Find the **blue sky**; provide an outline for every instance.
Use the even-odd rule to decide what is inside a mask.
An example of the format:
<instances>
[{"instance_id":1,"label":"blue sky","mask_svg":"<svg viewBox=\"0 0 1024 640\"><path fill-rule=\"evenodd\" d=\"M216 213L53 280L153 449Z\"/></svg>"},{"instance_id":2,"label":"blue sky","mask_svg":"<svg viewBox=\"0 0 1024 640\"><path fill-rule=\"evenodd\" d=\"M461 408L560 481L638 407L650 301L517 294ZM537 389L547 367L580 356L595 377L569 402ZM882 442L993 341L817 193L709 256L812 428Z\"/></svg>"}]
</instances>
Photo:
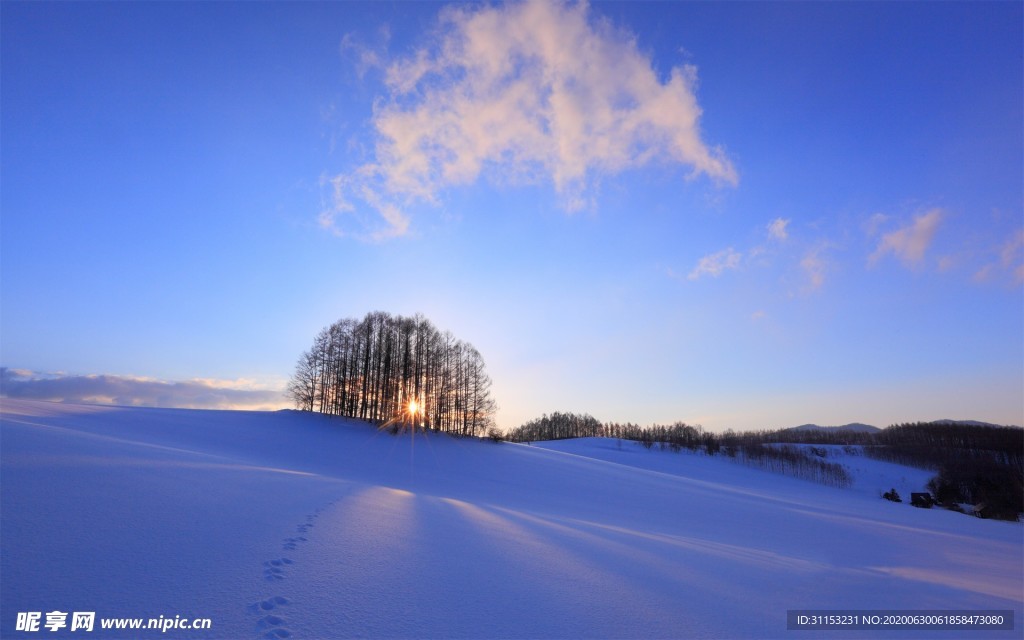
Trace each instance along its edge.
<instances>
[{"instance_id":1,"label":"blue sky","mask_svg":"<svg viewBox=\"0 0 1024 640\"><path fill-rule=\"evenodd\" d=\"M0 360L8 379L43 397L187 406L273 407L297 358L323 325L378 309L405 316L418 312L478 348L487 362L503 428L555 410L587 412L607 421L699 423L714 430L952 418L1024 423L1024 79L1021 3L641 3L448 5L429 3L4 3L2 7Z\"/></svg>"}]
</instances>

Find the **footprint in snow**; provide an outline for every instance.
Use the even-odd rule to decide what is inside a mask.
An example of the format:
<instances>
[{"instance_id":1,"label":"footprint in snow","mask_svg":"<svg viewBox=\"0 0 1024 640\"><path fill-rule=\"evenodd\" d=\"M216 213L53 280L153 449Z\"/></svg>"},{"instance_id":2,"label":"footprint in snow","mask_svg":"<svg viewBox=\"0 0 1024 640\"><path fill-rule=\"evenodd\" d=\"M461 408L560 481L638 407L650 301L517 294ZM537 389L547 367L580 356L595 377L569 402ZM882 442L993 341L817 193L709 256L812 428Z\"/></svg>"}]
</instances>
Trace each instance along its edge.
<instances>
[{"instance_id":1,"label":"footprint in snow","mask_svg":"<svg viewBox=\"0 0 1024 640\"><path fill-rule=\"evenodd\" d=\"M287 558L282 558L275 560L264 561L264 578L269 581L280 580L284 579L284 572L283 567L287 565L293 564L293 561Z\"/></svg>"},{"instance_id":2,"label":"footprint in snow","mask_svg":"<svg viewBox=\"0 0 1024 640\"><path fill-rule=\"evenodd\" d=\"M264 616L257 621L257 630L266 632L259 637L269 640L278 640L292 637L292 633L284 626L285 622L281 617L271 614ZM264 579L268 581L278 581L284 579L284 567L293 564L293 560L286 558L264 561ZM262 613L272 611L281 606L287 605L290 601L282 596L276 596L249 605L248 610L253 613ZM298 534L307 534L323 509L318 507L312 514L306 514L306 523L295 526ZM285 551L297 550L299 544L309 541L301 535L284 539L282 547Z\"/></svg>"},{"instance_id":3,"label":"footprint in snow","mask_svg":"<svg viewBox=\"0 0 1024 640\"><path fill-rule=\"evenodd\" d=\"M287 605L290 601L286 598L282 596L275 596L262 601L250 604L248 610L252 613L259 613L273 610L281 606Z\"/></svg>"},{"instance_id":4,"label":"footprint in snow","mask_svg":"<svg viewBox=\"0 0 1024 640\"><path fill-rule=\"evenodd\" d=\"M307 541L307 538L299 536L300 537L294 537L288 538L284 540L283 549L286 550L293 550L297 549L298 544Z\"/></svg>"},{"instance_id":5,"label":"footprint in snow","mask_svg":"<svg viewBox=\"0 0 1024 640\"><path fill-rule=\"evenodd\" d=\"M259 631L266 631L261 637L270 640L281 638L288 638L292 635L290 631L284 627L285 621L278 616L270 614L259 619L256 626Z\"/></svg>"}]
</instances>

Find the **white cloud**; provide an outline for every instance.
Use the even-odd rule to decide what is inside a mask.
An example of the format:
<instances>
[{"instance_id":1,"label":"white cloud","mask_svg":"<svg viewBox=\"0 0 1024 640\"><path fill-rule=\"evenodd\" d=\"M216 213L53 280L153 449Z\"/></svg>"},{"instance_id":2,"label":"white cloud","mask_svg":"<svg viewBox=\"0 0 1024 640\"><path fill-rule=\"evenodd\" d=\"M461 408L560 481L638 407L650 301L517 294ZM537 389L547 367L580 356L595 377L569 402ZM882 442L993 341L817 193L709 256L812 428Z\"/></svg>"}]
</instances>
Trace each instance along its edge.
<instances>
[{"instance_id":1,"label":"white cloud","mask_svg":"<svg viewBox=\"0 0 1024 640\"><path fill-rule=\"evenodd\" d=\"M941 209L935 208L923 214L916 216L911 224L892 232L883 235L877 247L869 258L869 264L873 264L888 254L892 254L908 266L919 266L923 261L928 248L931 244L935 234L945 215Z\"/></svg>"},{"instance_id":2,"label":"white cloud","mask_svg":"<svg viewBox=\"0 0 1024 640\"><path fill-rule=\"evenodd\" d=\"M272 410L290 406L286 400L282 388L270 388L256 381L242 380L195 379L175 382L142 377L95 374L85 375L51 374L18 369L0 368L0 396L58 402L177 408Z\"/></svg>"},{"instance_id":3,"label":"white cloud","mask_svg":"<svg viewBox=\"0 0 1024 640\"><path fill-rule=\"evenodd\" d=\"M787 227L792 220L780 218L777 218L767 225L769 239L776 240L781 242L788 239L788 234Z\"/></svg>"},{"instance_id":4,"label":"white cloud","mask_svg":"<svg viewBox=\"0 0 1024 640\"><path fill-rule=\"evenodd\" d=\"M688 280L696 280L705 275L715 277L721 275L724 271L738 268L742 255L730 247L726 249L713 254L708 255L700 259L696 267L692 270L688 276Z\"/></svg>"},{"instance_id":5,"label":"white cloud","mask_svg":"<svg viewBox=\"0 0 1024 640\"><path fill-rule=\"evenodd\" d=\"M710 148L702 141L699 122L702 111L695 98L696 68L691 65L675 66L664 79L654 70L650 56L641 52L634 36L591 14L588 4L529 0L495 6L458 5L442 10L437 36L427 46L386 66L384 82L389 93L378 101L372 118L376 138L372 161L329 181L334 191L320 223L340 233L377 239L404 233L408 227L408 207L418 202L436 204L442 189L476 182L482 176L504 183L551 183L568 211L588 206L594 179L655 163L687 166L689 177L704 175L720 183L737 184L737 173L721 149ZM358 220L357 211L364 207L378 214L381 220Z\"/></svg>"}]
</instances>

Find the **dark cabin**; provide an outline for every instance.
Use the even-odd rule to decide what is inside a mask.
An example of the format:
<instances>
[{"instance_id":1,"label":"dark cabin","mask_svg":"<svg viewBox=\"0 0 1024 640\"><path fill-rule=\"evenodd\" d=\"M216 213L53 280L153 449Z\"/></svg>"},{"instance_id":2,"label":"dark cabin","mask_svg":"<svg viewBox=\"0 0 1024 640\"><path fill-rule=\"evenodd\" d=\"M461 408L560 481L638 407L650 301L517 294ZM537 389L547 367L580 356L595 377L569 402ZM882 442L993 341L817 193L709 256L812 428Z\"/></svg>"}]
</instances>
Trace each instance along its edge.
<instances>
[{"instance_id":1,"label":"dark cabin","mask_svg":"<svg viewBox=\"0 0 1024 640\"><path fill-rule=\"evenodd\" d=\"M929 493L911 493L911 505L916 507L925 508L931 508L934 503L933 499Z\"/></svg>"}]
</instances>

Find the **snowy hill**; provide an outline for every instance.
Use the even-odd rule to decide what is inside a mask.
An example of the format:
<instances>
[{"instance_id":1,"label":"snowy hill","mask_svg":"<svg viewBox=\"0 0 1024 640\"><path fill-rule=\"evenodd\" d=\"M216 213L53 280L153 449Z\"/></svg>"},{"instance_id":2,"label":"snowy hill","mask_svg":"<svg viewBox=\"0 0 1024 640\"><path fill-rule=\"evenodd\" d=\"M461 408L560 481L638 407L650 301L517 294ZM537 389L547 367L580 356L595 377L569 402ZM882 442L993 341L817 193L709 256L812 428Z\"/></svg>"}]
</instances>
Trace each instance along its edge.
<instances>
[{"instance_id":1,"label":"snowy hill","mask_svg":"<svg viewBox=\"0 0 1024 640\"><path fill-rule=\"evenodd\" d=\"M985 632L985 638L1020 637L1024 594L1022 526L882 501L876 493L892 484L907 493L927 480L920 471L833 452L858 476L853 490L835 489L751 469L717 457L645 449L611 439L588 439L531 446L424 436L390 436L358 422L294 412L222 412L57 405L3 399L0 420L0 542L0 637L330 638L339 637L568 638L785 638L788 609L1012 609L1017 629ZM16 632L18 612L97 612L93 633ZM127 631L100 630L100 618L154 618L211 619L209 630ZM872 631L871 638L906 637L907 631ZM967 630L941 636L977 636Z\"/></svg>"},{"instance_id":2,"label":"snowy hill","mask_svg":"<svg viewBox=\"0 0 1024 640\"><path fill-rule=\"evenodd\" d=\"M873 433L881 430L877 427L861 423L851 423L840 426L822 426L815 424L806 424L786 429L786 431L824 431L847 432L860 432Z\"/></svg>"}]
</instances>

